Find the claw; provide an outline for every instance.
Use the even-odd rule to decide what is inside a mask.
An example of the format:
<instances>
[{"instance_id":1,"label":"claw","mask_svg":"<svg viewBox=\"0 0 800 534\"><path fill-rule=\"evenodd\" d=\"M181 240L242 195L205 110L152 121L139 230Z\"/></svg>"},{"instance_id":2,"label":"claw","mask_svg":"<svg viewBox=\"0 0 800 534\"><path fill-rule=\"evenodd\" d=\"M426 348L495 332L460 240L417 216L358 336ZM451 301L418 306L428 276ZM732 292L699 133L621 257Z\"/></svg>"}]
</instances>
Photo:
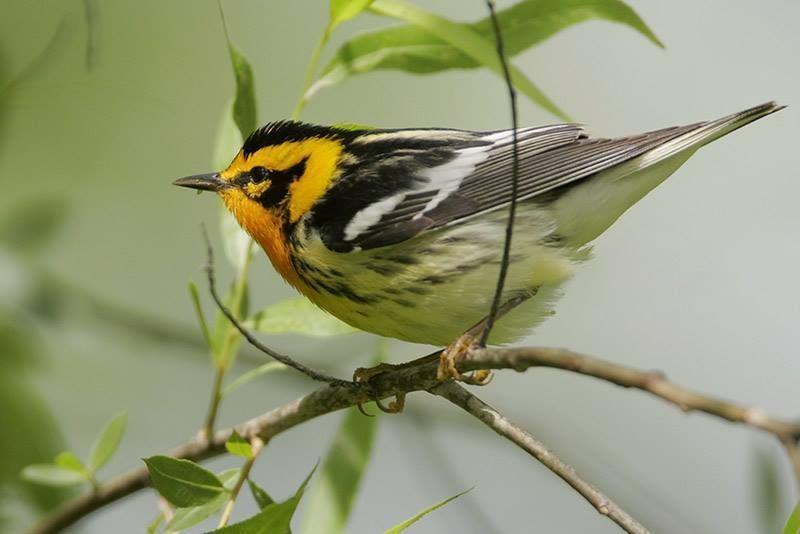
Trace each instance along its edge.
<instances>
[{"instance_id":1,"label":"claw","mask_svg":"<svg viewBox=\"0 0 800 534\"><path fill-rule=\"evenodd\" d=\"M405 394L401 393L396 395L394 400L390 401L388 405L384 405L381 401L377 400L375 402L379 409L383 412L389 414L395 414L400 413L403 411L405 403Z\"/></svg>"},{"instance_id":2,"label":"claw","mask_svg":"<svg viewBox=\"0 0 800 534\"><path fill-rule=\"evenodd\" d=\"M490 383L493 377L491 370L478 370L467 374L463 374L458 371L457 365L458 361L466 357L470 351L477 347L477 338L470 332L463 334L442 351L439 362L439 366L437 370L437 379L441 381L452 379L460 381L470 385L475 385L482 386Z\"/></svg>"},{"instance_id":3,"label":"claw","mask_svg":"<svg viewBox=\"0 0 800 534\"><path fill-rule=\"evenodd\" d=\"M360 367L356 369L353 374L353 381L359 383L367 383L374 377L402 366L393 365L391 364L381 363L373 367L367 368ZM401 393L396 395L394 400L385 405L379 400L374 401L379 410L388 414L396 414L402 412L405 404L405 394ZM365 415L371 417L375 416L367 412L364 407L362 402L357 405L360 412Z\"/></svg>"},{"instance_id":4,"label":"claw","mask_svg":"<svg viewBox=\"0 0 800 534\"><path fill-rule=\"evenodd\" d=\"M375 415L368 412L366 410L363 403L359 402L356 406L359 412L363 415L367 417L375 417Z\"/></svg>"},{"instance_id":5,"label":"claw","mask_svg":"<svg viewBox=\"0 0 800 534\"><path fill-rule=\"evenodd\" d=\"M462 375L460 379L464 382L470 385L480 386L484 386L489 384L493 379L494 375L492 371L485 369L474 371L466 375Z\"/></svg>"}]
</instances>

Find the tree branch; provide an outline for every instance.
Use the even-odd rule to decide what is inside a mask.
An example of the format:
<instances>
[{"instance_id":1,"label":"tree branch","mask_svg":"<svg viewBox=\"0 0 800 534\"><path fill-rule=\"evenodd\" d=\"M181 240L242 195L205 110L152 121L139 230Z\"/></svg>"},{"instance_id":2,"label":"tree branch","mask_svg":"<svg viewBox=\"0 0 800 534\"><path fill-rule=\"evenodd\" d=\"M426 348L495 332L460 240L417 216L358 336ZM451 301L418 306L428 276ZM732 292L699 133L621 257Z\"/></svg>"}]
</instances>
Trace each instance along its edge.
<instances>
[{"instance_id":1,"label":"tree branch","mask_svg":"<svg viewBox=\"0 0 800 534\"><path fill-rule=\"evenodd\" d=\"M649 531L596 488L582 479L572 467L564 462L542 443L455 382L448 381L434 388L431 392L444 398L462 409L485 424L498 434L509 440L532 456L568 484L583 497L601 514L608 517L629 534L645 534Z\"/></svg>"},{"instance_id":2,"label":"tree branch","mask_svg":"<svg viewBox=\"0 0 800 534\"><path fill-rule=\"evenodd\" d=\"M668 381L661 373L637 370L563 349L541 348L488 348L475 350L458 362L458 370L463 373L483 369L513 369L521 372L533 367L550 367L594 377L624 387L640 389L670 402L687 411L696 410L733 422L744 424L775 435L789 453L797 476L800 481L800 453L796 444L800 436L800 421L789 422L771 416L762 410L728 402L690 391ZM363 384L346 383L327 386L234 427L247 440L257 437L266 442L275 436L302 423L326 414L372 400L379 400L398 395L423 390L430 391L443 386L435 377L438 365L438 352L393 370L386 371ZM36 534L58 532L94 511L144 488L149 482L146 468L142 466L101 485L97 492L77 497L43 520L30 531ZM231 437L233 429L218 431L210 441L200 436L168 452L170 456L198 461L225 453L224 443ZM528 445L515 442L530 453Z\"/></svg>"},{"instance_id":3,"label":"tree branch","mask_svg":"<svg viewBox=\"0 0 800 534\"><path fill-rule=\"evenodd\" d=\"M511 368L521 373L531 367L551 367L581 374L604 380L623 387L642 390L669 402L686 412L698 411L736 423L741 423L774 435L785 448L793 465L797 485L800 490L800 450L797 445L800 438L800 420L787 421L776 418L759 408L742 405L692 391L670 382L663 373L656 371L641 371L564 349L540 347L484 349L474 351L465 363L467 370L483 368L498 369Z\"/></svg>"}]
</instances>

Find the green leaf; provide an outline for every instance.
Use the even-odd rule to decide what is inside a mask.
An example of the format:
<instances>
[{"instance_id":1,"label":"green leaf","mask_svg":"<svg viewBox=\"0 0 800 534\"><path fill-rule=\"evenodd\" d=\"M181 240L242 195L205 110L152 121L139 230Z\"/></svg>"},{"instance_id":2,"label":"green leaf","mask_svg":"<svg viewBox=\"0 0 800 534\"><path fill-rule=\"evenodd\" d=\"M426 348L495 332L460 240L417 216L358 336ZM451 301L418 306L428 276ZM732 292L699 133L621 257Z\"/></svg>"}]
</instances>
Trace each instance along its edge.
<instances>
[{"instance_id":1,"label":"green leaf","mask_svg":"<svg viewBox=\"0 0 800 534\"><path fill-rule=\"evenodd\" d=\"M194 281L190 281L188 287L188 288L193 305L204 340L212 353L214 352L213 342L210 334L203 310L197 286Z\"/></svg>"},{"instance_id":2,"label":"green leaf","mask_svg":"<svg viewBox=\"0 0 800 534\"><path fill-rule=\"evenodd\" d=\"M227 209L220 205L220 227L225 255L236 271L237 279L225 302L227 307L240 319L247 315L248 300L247 287L247 275L253 252L253 241L241 228ZM238 333L222 313L217 312L213 333L209 335L214 365L216 369L227 369L233 362L240 341ZM214 154L214 167L218 169L225 167L241 145L244 134L235 126L233 118L235 114L235 102L226 106L218 131ZM253 109L253 122L255 122L255 113Z\"/></svg>"},{"instance_id":3,"label":"green leaf","mask_svg":"<svg viewBox=\"0 0 800 534\"><path fill-rule=\"evenodd\" d=\"M231 213L222 205L220 215L220 228L223 241L225 255L237 272L241 272L245 264L249 261L249 257L252 253L252 240L249 236L239 225Z\"/></svg>"},{"instance_id":4,"label":"green leaf","mask_svg":"<svg viewBox=\"0 0 800 534\"><path fill-rule=\"evenodd\" d=\"M472 490L470 489L450 497L422 511L408 519L394 526L386 531L385 534L399 534L405 531L410 526L418 521L423 517L433 511L447 504L457 498Z\"/></svg>"},{"instance_id":5,"label":"green leaf","mask_svg":"<svg viewBox=\"0 0 800 534\"><path fill-rule=\"evenodd\" d=\"M796 534L800 533L800 504L799 502L790 515L783 529L783 534Z\"/></svg>"},{"instance_id":6,"label":"green leaf","mask_svg":"<svg viewBox=\"0 0 800 534\"><path fill-rule=\"evenodd\" d=\"M249 460L253 458L253 451L250 443L246 440L234 430L230 438L226 441L225 445L226 449L229 453Z\"/></svg>"},{"instance_id":7,"label":"green leaf","mask_svg":"<svg viewBox=\"0 0 800 534\"><path fill-rule=\"evenodd\" d=\"M176 508L172 517L165 527L165 532L167 533L185 530L205 520L219 512L225 505L229 496L225 493L221 493L204 504L199 506L179 508Z\"/></svg>"},{"instance_id":8,"label":"green leaf","mask_svg":"<svg viewBox=\"0 0 800 534\"><path fill-rule=\"evenodd\" d=\"M254 83L252 69L247 59L237 47L229 40L229 49L236 82L236 94L233 107L233 115L234 119L243 139L256 129L256 103Z\"/></svg>"},{"instance_id":9,"label":"green leaf","mask_svg":"<svg viewBox=\"0 0 800 534\"><path fill-rule=\"evenodd\" d=\"M761 527L761 532L778 532L784 520L781 502L780 469L771 453L761 449L756 449L753 465L754 469L754 498L756 509L756 515Z\"/></svg>"},{"instance_id":10,"label":"green leaf","mask_svg":"<svg viewBox=\"0 0 800 534\"><path fill-rule=\"evenodd\" d=\"M32 506L32 510L44 513L52 510L72 493L69 487L61 487L45 484L24 482L20 480L20 473L27 465L48 462L65 447L64 440L55 418L24 372L8 361L10 346L4 343L0 336L0 407L0 427L3 436L0 440L0 487L13 488ZM36 352L25 357L32 358L40 355ZM25 439L17 438L24 435ZM10 367L4 368L7 363Z\"/></svg>"},{"instance_id":11,"label":"green leaf","mask_svg":"<svg viewBox=\"0 0 800 534\"><path fill-rule=\"evenodd\" d=\"M228 493L222 493L202 505L193 507L181 508L177 508L172 517L165 527L165 532L175 532L187 529L201 522L217 513L223 507L227 501L228 497ZM235 468L221 472L218 477L226 489L231 489L239 477L240 469Z\"/></svg>"},{"instance_id":12,"label":"green leaf","mask_svg":"<svg viewBox=\"0 0 800 534\"><path fill-rule=\"evenodd\" d=\"M0 222L0 241L16 252L31 254L39 253L45 246L49 244L63 226L66 219L67 205L64 198L44 194L28 200L16 206L5 215Z\"/></svg>"},{"instance_id":13,"label":"green leaf","mask_svg":"<svg viewBox=\"0 0 800 534\"><path fill-rule=\"evenodd\" d=\"M270 504L264 508L256 515L238 523L218 529L212 532L223 534L287 534L290 530L291 520L308 483L316 468L316 465L300 486L294 496L284 502Z\"/></svg>"},{"instance_id":14,"label":"green leaf","mask_svg":"<svg viewBox=\"0 0 800 534\"><path fill-rule=\"evenodd\" d=\"M221 472L217 475L219 479L223 484L226 489L231 490L235 484L241 472L241 468L231 468Z\"/></svg>"},{"instance_id":15,"label":"green leaf","mask_svg":"<svg viewBox=\"0 0 800 534\"><path fill-rule=\"evenodd\" d=\"M233 110L234 100L232 99L225 104L222 115L217 127L217 132L214 144L212 158L212 168L219 170L226 168L241 148L244 138L237 127L233 117Z\"/></svg>"},{"instance_id":16,"label":"green leaf","mask_svg":"<svg viewBox=\"0 0 800 534\"><path fill-rule=\"evenodd\" d=\"M73 453L69 451L64 451L56 456L54 460L54 464L60 467L81 473L85 480L88 478L88 470L77 456Z\"/></svg>"},{"instance_id":17,"label":"green leaf","mask_svg":"<svg viewBox=\"0 0 800 534\"><path fill-rule=\"evenodd\" d=\"M173 458L166 456L154 456L144 460L149 472L154 488L173 505L180 507L198 506L208 502L224 491L222 482L211 472L191 461Z\"/></svg>"},{"instance_id":18,"label":"green leaf","mask_svg":"<svg viewBox=\"0 0 800 534\"><path fill-rule=\"evenodd\" d=\"M323 464L319 481L313 490L303 524L302 532L311 534L319 532L333 533L344 532L354 502L362 479L370 458L378 421L378 417L367 417L354 408L350 408L339 428Z\"/></svg>"},{"instance_id":19,"label":"green leaf","mask_svg":"<svg viewBox=\"0 0 800 534\"><path fill-rule=\"evenodd\" d=\"M252 69L246 58L232 42L225 19L221 0L217 1L228 47L236 85L235 98L233 104L233 117L243 139L247 137L256 127L256 104L254 84Z\"/></svg>"},{"instance_id":20,"label":"green leaf","mask_svg":"<svg viewBox=\"0 0 800 534\"><path fill-rule=\"evenodd\" d=\"M239 273L242 269L243 265L247 262L251 239L239 225L230 213L224 206L220 206L220 228L226 257L230 263ZM229 102L225 107L217 132L212 165L216 169L225 169L243 144L243 136L237 128L233 118L233 102Z\"/></svg>"},{"instance_id":21,"label":"green leaf","mask_svg":"<svg viewBox=\"0 0 800 534\"><path fill-rule=\"evenodd\" d=\"M343 44L323 71L319 80L310 88L307 97L326 86L341 82L349 76L385 69L391 69L420 74L434 73L456 68L469 69L480 67L483 63L434 33L415 25L405 25L361 34ZM638 31L657 45L662 46L659 40L635 12L621 0L525 0L497 13L506 53L510 57L540 43L563 29L587 20L598 19L624 24ZM457 25L477 32L491 46L488 50L496 56L494 45L495 37L490 17L474 23Z\"/></svg>"},{"instance_id":22,"label":"green leaf","mask_svg":"<svg viewBox=\"0 0 800 534\"><path fill-rule=\"evenodd\" d=\"M543 41L564 29L587 20L597 19L625 25L640 33L655 45L664 48L663 44L635 11L622 0L523 0L504 10L497 13L498 21L502 32L504 44L508 54L515 55ZM488 16L472 26L484 36L493 40L494 36L491 20Z\"/></svg>"},{"instance_id":23,"label":"green leaf","mask_svg":"<svg viewBox=\"0 0 800 534\"><path fill-rule=\"evenodd\" d=\"M156 534L161 524L165 518L163 514L159 513L147 526L147 534Z\"/></svg>"},{"instance_id":24,"label":"green leaf","mask_svg":"<svg viewBox=\"0 0 800 534\"><path fill-rule=\"evenodd\" d=\"M274 499L260 486L255 482L252 479L248 478L247 482L252 495L258 506L262 510L268 506L275 503Z\"/></svg>"},{"instance_id":25,"label":"green leaf","mask_svg":"<svg viewBox=\"0 0 800 534\"><path fill-rule=\"evenodd\" d=\"M467 25L459 24L400 0L376 0L369 9L378 14L398 19L430 32L459 50L504 79L504 72L493 41L485 38L479 33ZM509 63L508 67L513 84L521 92L544 109L565 120L569 120L568 116L562 111L531 82L524 74Z\"/></svg>"},{"instance_id":26,"label":"green leaf","mask_svg":"<svg viewBox=\"0 0 800 534\"><path fill-rule=\"evenodd\" d=\"M227 397L232 392L236 389L258 377L277 371L282 371L288 369L287 366L279 362L267 362L255 368L240 375L223 389L223 397Z\"/></svg>"},{"instance_id":27,"label":"green leaf","mask_svg":"<svg viewBox=\"0 0 800 534\"><path fill-rule=\"evenodd\" d=\"M19 299L0 291L0 300L4 301L0 311L0 352L2 356L0 360L0 378L11 378L19 376L20 370L32 367L39 360L42 343L34 322L22 313L8 313L3 308L18 304L14 301L24 300L24 295ZM28 286L27 282L17 278L17 273L5 271L0 264L0 277L12 282L15 286ZM18 266L19 272L27 269L23 263ZM24 272L18 273L24 277ZM0 248L0 253L4 252Z\"/></svg>"},{"instance_id":28,"label":"green leaf","mask_svg":"<svg viewBox=\"0 0 800 534\"><path fill-rule=\"evenodd\" d=\"M117 449L125 430L127 419L127 412L122 412L111 418L97 437L89 455L88 464L89 469L93 474L105 465Z\"/></svg>"},{"instance_id":29,"label":"green leaf","mask_svg":"<svg viewBox=\"0 0 800 534\"><path fill-rule=\"evenodd\" d=\"M355 17L370 5L373 0L330 0L330 20L329 25L331 30L342 23Z\"/></svg>"},{"instance_id":30,"label":"green leaf","mask_svg":"<svg viewBox=\"0 0 800 534\"><path fill-rule=\"evenodd\" d=\"M346 324L319 308L304 297L298 297L285 300L268 307L255 315L244 324L250 328L264 333L285 334L299 334L314 337L329 337L358 332L358 330Z\"/></svg>"},{"instance_id":31,"label":"green leaf","mask_svg":"<svg viewBox=\"0 0 800 534\"><path fill-rule=\"evenodd\" d=\"M24 468L21 473L22 478L27 481L50 486L70 486L86 482L87 479L85 474L70 468L63 467L55 464L33 464Z\"/></svg>"}]
</instances>

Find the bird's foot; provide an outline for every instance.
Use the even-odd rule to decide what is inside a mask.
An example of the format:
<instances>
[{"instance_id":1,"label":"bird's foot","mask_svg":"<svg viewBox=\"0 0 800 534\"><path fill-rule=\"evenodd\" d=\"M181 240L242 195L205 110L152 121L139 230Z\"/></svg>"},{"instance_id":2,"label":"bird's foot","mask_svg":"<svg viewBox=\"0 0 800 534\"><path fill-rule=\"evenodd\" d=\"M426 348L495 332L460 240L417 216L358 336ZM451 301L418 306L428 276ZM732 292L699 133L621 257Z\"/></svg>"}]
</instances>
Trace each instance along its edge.
<instances>
[{"instance_id":1,"label":"bird's foot","mask_svg":"<svg viewBox=\"0 0 800 534\"><path fill-rule=\"evenodd\" d=\"M474 329L471 330L459 336L456 340L443 350L440 356L437 372L437 380L444 381L450 379L458 380L471 385L486 385L492 380L492 372L489 370L478 370L468 373L462 374L457 367L457 363L464 358L474 349L478 347L478 339L474 333Z\"/></svg>"},{"instance_id":2,"label":"bird's foot","mask_svg":"<svg viewBox=\"0 0 800 534\"><path fill-rule=\"evenodd\" d=\"M379 363L378 365L368 368L358 367L353 374L353 382L360 384L366 384L374 377L385 373L403 368L404 364L396 365L385 363ZM395 395L392 401L385 405L379 399L373 399L377 407L383 412L389 414L396 414L402 412L405 404L405 393ZM357 407L360 412L367 416L373 416L365 410L363 403L358 403Z\"/></svg>"}]
</instances>

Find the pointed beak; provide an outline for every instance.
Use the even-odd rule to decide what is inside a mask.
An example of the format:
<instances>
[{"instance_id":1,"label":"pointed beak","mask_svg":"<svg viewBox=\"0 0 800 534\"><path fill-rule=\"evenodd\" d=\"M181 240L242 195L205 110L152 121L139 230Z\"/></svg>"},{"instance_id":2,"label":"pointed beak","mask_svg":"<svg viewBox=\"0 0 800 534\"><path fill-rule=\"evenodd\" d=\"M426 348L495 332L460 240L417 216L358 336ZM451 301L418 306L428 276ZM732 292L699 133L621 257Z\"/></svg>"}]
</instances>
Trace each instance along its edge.
<instances>
[{"instance_id":1,"label":"pointed beak","mask_svg":"<svg viewBox=\"0 0 800 534\"><path fill-rule=\"evenodd\" d=\"M195 189L215 192L228 187L228 183L221 179L219 173L209 173L180 178L174 181L173 185Z\"/></svg>"}]
</instances>

